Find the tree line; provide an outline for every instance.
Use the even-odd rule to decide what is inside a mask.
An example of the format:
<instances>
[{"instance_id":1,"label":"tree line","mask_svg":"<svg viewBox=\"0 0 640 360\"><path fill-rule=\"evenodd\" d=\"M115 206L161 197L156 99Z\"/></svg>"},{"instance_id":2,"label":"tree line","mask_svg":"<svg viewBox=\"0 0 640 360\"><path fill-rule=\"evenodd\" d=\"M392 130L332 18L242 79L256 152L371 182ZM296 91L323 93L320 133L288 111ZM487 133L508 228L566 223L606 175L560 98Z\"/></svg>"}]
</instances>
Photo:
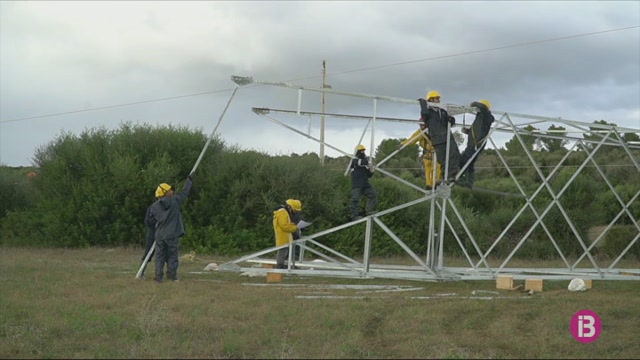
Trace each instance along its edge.
<instances>
[{"instance_id":1,"label":"tree line","mask_svg":"<svg viewBox=\"0 0 640 360\"><path fill-rule=\"evenodd\" d=\"M138 125L123 123L118 130L90 129L79 135L64 133L35 151L33 167L18 168L0 167L0 239L3 245L44 247L143 246L146 231L143 220L146 208L155 200L154 193L158 183L166 182L180 190L207 140L204 133L185 127ZM303 202L303 219L314 223L308 232L314 233L349 222L350 177L343 175L350 158L345 156L336 158L325 157L323 165L316 153L273 156L228 145L215 136L197 170L191 195L182 207L187 234L181 240L182 250L235 256L274 246L272 217L273 209L290 197ZM606 225L620 213L623 204L629 202L639 191L640 175L623 148L611 148L596 153L592 160L601 166L586 167L565 190L557 206L552 206L544 218L545 228L538 224L516 256L552 259L558 254L547 233L551 233L564 254L581 255L583 251L564 215L563 210L584 238L594 239L589 231ZM477 188L497 190L500 194L453 187L452 198L466 225L482 249L486 251L507 226L506 238L491 252L496 256L506 256L536 222L535 212L528 207L523 197L510 195L520 193L512 175L529 195L542 184L540 175L527 158L519 141L510 141L499 152L487 148L476 162ZM380 217L385 224L416 253L425 253L431 207L428 201ZM393 179L377 173L371 180L378 193L378 210L386 209L417 199L420 193ZM545 176L567 153L562 138L541 140L532 135L523 139ZM424 187L423 171L418 166L418 145L405 148L382 167L418 187ZM624 214L593 252L607 256L616 256L638 232L630 216ZM362 254L364 242L364 223L319 237L317 241L351 256ZM557 194L589 155L584 150L571 153L549 183ZM382 229L374 226L373 256L392 256L404 252ZM374 153L375 162L380 161L396 150L402 139L384 139ZM461 222L449 211L451 224L470 253L475 253ZM541 214L554 196L543 188L531 204ZM451 232L446 231L444 252L461 255L460 247ZM635 201L627 208L635 219L640 218L640 201ZM617 192L609 190L600 172L604 173ZM626 141L638 141L638 134L624 134ZM630 251L640 259L640 241ZM514 214L521 211L521 215L513 224Z\"/></svg>"}]
</instances>

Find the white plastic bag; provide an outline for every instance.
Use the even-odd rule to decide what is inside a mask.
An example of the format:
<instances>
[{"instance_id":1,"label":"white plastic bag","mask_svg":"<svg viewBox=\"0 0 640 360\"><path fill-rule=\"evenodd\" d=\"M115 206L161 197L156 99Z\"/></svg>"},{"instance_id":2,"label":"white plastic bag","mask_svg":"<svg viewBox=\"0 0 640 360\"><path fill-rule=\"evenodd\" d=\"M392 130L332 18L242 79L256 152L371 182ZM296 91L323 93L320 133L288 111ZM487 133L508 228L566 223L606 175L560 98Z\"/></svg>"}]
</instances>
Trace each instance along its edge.
<instances>
[{"instance_id":1,"label":"white plastic bag","mask_svg":"<svg viewBox=\"0 0 640 360\"><path fill-rule=\"evenodd\" d=\"M571 281L568 287L569 292L570 291L586 291L587 289L585 282L582 279L576 278L572 280Z\"/></svg>"}]
</instances>

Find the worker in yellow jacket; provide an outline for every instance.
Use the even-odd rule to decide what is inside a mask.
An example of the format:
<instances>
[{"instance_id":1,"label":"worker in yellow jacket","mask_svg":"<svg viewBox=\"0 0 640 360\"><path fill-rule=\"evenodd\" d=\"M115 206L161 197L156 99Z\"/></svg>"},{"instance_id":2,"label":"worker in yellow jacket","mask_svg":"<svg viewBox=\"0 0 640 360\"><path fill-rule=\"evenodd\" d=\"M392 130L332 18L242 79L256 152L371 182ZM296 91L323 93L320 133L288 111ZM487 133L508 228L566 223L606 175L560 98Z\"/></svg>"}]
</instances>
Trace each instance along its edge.
<instances>
[{"instance_id":1,"label":"worker in yellow jacket","mask_svg":"<svg viewBox=\"0 0 640 360\"><path fill-rule=\"evenodd\" d=\"M293 241L293 233L298 232L298 227L292 220L294 214L302 210L301 200L289 199L284 204L277 207L273 214L273 227L274 229L276 246L281 246L289 243ZM288 247L278 250L276 261L277 267L279 269L283 269L287 267L284 265L285 260L288 256Z\"/></svg>"},{"instance_id":2,"label":"worker in yellow jacket","mask_svg":"<svg viewBox=\"0 0 640 360\"><path fill-rule=\"evenodd\" d=\"M401 142L401 146L407 144L412 145L418 142L422 150L422 161L425 173L426 187L428 191L433 188L435 180L440 180L442 177L442 172L440 163L437 163L436 176L434 180L433 156L435 149L428 135L428 131L425 131L426 125L421 117L419 121L420 129L416 130L409 138Z\"/></svg>"}]
</instances>

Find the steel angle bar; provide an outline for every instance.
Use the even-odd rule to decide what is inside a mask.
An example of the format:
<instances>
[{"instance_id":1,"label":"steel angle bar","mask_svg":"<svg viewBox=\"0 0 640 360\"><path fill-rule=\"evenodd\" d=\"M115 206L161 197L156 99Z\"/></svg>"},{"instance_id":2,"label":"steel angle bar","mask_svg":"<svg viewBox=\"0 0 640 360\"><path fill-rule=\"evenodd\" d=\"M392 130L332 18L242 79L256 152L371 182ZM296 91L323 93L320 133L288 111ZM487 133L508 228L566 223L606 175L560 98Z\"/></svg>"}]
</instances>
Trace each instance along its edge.
<instances>
[{"instance_id":1,"label":"steel angle bar","mask_svg":"<svg viewBox=\"0 0 640 360\"><path fill-rule=\"evenodd\" d=\"M539 222L542 222L542 219L555 204L561 212L585 252L586 251L586 247L579 233L565 211L563 206L559 203L559 198L582 170L586 164L596 151L597 151L609 134L598 144L595 150L590 154L558 193L556 194L546 180L544 183L553 199L541 216L523 237L502 264L498 270L502 269L533 231ZM539 168L536 164L529 150L525 148L525 152L541 178L545 178ZM588 256L593 266L601 273L595 260L591 254L587 253ZM516 135L522 143L524 143L517 133Z\"/></svg>"},{"instance_id":2,"label":"steel angle bar","mask_svg":"<svg viewBox=\"0 0 640 360\"><path fill-rule=\"evenodd\" d=\"M371 217L367 217L365 225L365 238L363 258L363 270L368 273L370 266L370 258L372 238L372 222Z\"/></svg>"},{"instance_id":3,"label":"steel angle bar","mask_svg":"<svg viewBox=\"0 0 640 360\"><path fill-rule=\"evenodd\" d=\"M481 261L485 264L486 268L490 271L493 277L494 274L489 264L486 260L482 252L466 224L463 219L459 211L453 202L449 200L452 209L460 221L466 233L473 245L477 253L481 257ZM468 260L470 265L474 268L478 267L473 265L473 262L467 252L449 220L447 219L448 224L452 233L455 237Z\"/></svg>"},{"instance_id":4,"label":"steel angle bar","mask_svg":"<svg viewBox=\"0 0 640 360\"><path fill-rule=\"evenodd\" d=\"M280 109L264 108L255 108L257 109L275 113L292 114L303 116L321 116L323 115L327 117L338 118L350 119L355 120L371 120L373 116L357 115L349 114L327 113L307 111L300 111L299 115L297 111ZM407 123L412 124L417 121L414 119L397 118L389 117L376 117L376 120L383 121L392 122Z\"/></svg>"},{"instance_id":5,"label":"steel angle bar","mask_svg":"<svg viewBox=\"0 0 640 360\"><path fill-rule=\"evenodd\" d=\"M305 249L314 254L327 260L331 263L338 265L340 267L351 271L363 273L364 271L358 268L363 266L363 265L349 258L346 259L350 260L352 262L351 265L338 261L335 259L308 246ZM337 253L328 247L322 246L322 248L333 253L338 255L344 258L346 258L343 254ZM320 245L317 242L316 245Z\"/></svg>"},{"instance_id":6,"label":"steel angle bar","mask_svg":"<svg viewBox=\"0 0 640 360\"><path fill-rule=\"evenodd\" d=\"M373 219L376 223L379 226L408 254L425 270L426 270L435 276L437 276L432 269L425 264L407 245L380 220L374 217Z\"/></svg>"},{"instance_id":7,"label":"steel angle bar","mask_svg":"<svg viewBox=\"0 0 640 360\"><path fill-rule=\"evenodd\" d=\"M235 265L258 257L280 249L285 247L289 245L283 245L269 248L258 252L247 255L235 260L226 263L221 265L219 270L226 271L238 271L241 269L229 265Z\"/></svg>"},{"instance_id":8,"label":"steel angle bar","mask_svg":"<svg viewBox=\"0 0 640 360\"><path fill-rule=\"evenodd\" d=\"M378 171L410 187L428 196L430 192L413 184L385 170L380 168L376 168L376 171Z\"/></svg>"},{"instance_id":9,"label":"steel angle bar","mask_svg":"<svg viewBox=\"0 0 640 360\"><path fill-rule=\"evenodd\" d=\"M616 264L620 261L633 245L637 242L640 237L640 233L638 233L634 238L621 253L612 263L606 272L610 272Z\"/></svg>"},{"instance_id":10,"label":"steel angle bar","mask_svg":"<svg viewBox=\"0 0 640 360\"><path fill-rule=\"evenodd\" d=\"M549 230L542 220L541 216L533 205L533 201L542 190L547 182L555 175L555 172L559 170L561 165L567 160L572 152L572 149L577 146L577 143L573 145L547 177L543 177L543 182L526 202L523 207L521 213L520 211L516 217L515 215L513 222L509 224L508 229L519 218L524 210L525 210L528 206L536 218L540 220L540 223L553 245L557 252L565 263L568 268L569 264L550 231ZM515 176L511 171L511 169L507 169L514 181L520 192L526 197L525 191L517 180ZM501 153L497 153L504 163L506 162Z\"/></svg>"},{"instance_id":11,"label":"steel angle bar","mask_svg":"<svg viewBox=\"0 0 640 360\"><path fill-rule=\"evenodd\" d=\"M534 192L531 197L527 197L525 192L517 180L500 151L495 151L501 160L518 188L526 198L526 202L508 225L490 247L484 255L487 256L517 220L528 206L532 211L540 223L542 219L533 205L532 201L544 188L549 179L551 179L560 168L563 163L567 160L572 152L572 149L578 144L574 144L550 173L547 177L542 177L543 183ZM555 247L561 257L565 262L566 266L569 267L569 264L564 255L555 242L552 240ZM549 237L553 239L545 226L543 226Z\"/></svg>"},{"instance_id":12,"label":"steel angle bar","mask_svg":"<svg viewBox=\"0 0 640 360\"><path fill-rule=\"evenodd\" d=\"M614 195L619 203L622 207L622 209L612 221L608 225L602 232L592 243L587 250L588 252L592 249L617 221L625 212L629 217L638 230L640 230L640 224L629 210L629 206L637 199L640 194L640 189L626 205L620 195L604 173L600 166L597 164L593 158L590 158L595 167ZM574 265L574 267L582 260L586 253L583 253L578 259ZM583 148L586 153L589 153L589 149L583 145ZM624 252L620 255L624 256Z\"/></svg>"},{"instance_id":13,"label":"steel angle bar","mask_svg":"<svg viewBox=\"0 0 640 360\"><path fill-rule=\"evenodd\" d=\"M640 165L639 161L634 155L631 151L629 147L624 140L620 134L617 130L618 129L613 130L617 137L620 141L621 145L622 145L632 161L636 167L637 170L640 171ZM640 135L640 130L639 133Z\"/></svg>"},{"instance_id":14,"label":"steel angle bar","mask_svg":"<svg viewBox=\"0 0 640 360\"><path fill-rule=\"evenodd\" d=\"M640 194L640 190L629 202L628 204L622 204L623 208L614 218L601 233L591 244L587 250L590 251L605 235L613 226L622 215L626 211L637 228L640 229L640 225L630 213L627 207L632 204L636 200ZM587 253L585 252L577 259L573 266L574 267L578 265L582 260ZM622 252L621 255L624 256L626 252Z\"/></svg>"},{"instance_id":15,"label":"steel angle bar","mask_svg":"<svg viewBox=\"0 0 640 360\"><path fill-rule=\"evenodd\" d=\"M373 99L373 115L371 123L372 125L371 135L370 148L370 154L371 166L375 166L374 165L373 149L375 149L375 128L377 112L377 99Z\"/></svg>"},{"instance_id":16,"label":"steel angle bar","mask_svg":"<svg viewBox=\"0 0 640 360\"><path fill-rule=\"evenodd\" d=\"M361 143L368 128L371 123L371 119L369 119L364 129L358 142L359 145ZM344 176L347 176L351 167L351 162L353 161L349 161L345 170ZM357 152L357 150L354 150L352 159L353 158L354 160ZM357 143L355 147L354 145L354 149L358 148L357 147Z\"/></svg>"},{"instance_id":17,"label":"steel angle bar","mask_svg":"<svg viewBox=\"0 0 640 360\"><path fill-rule=\"evenodd\" d=\"M543 183L542 182L529 198L511 170L506 160L500 151L496 151L496 153L504 165L520 192L524 195L526 202L499 236L491 245L485 254L485 257L489 255L493 249L502 239L513 225L528 207L532 210L538 221L543 222L533 204L533 201L545 187L545 183L554 176L556 172L560 169L560 167L568 158L576 144L574 144L550 173L547 177L542 179ZM562 253L556 245L556 250L560 255L563 260L568 268L569 264ZM548 235L549 233L545 225L544 227ZM476 266L480 265L479 261Z\"/></svg>"},{"instance_id":18,"label":"steel angle bar","mask_svg":"<svg viewBox=\"0 0 640 360\"><path fill-rule=\"evenodd\" d=\"M569 136L565 136L561 138L548 136L546 135L541 135L524 130L514 130L509 128L501 127L495 129L495 132L510 134L515 134L513 133L518 132L524 135L545 138L552 138L565 139L568 141L582 141L586 143L596 144L599 143L599 140L584 139L584 138ZM611 140L605 144L611 146L621 147L623 145L619 143ZM640 147L633 147L636 148L640 148Z\"/></svg>"},{"instance_id":19,"label":"steel angle bar","mask_svg":"<svg viewBox=\"0 0 640 360\"><path fill-rule=\"evenodd\" d=\"M263 113L255 112L259 115L273 122L282 126L299 134L317 142L321 143L330 148L337 151L342 154L350 158L355 158L354 156L345 152L334 146L320 140L316 138L290 126Z\"/></svg>"},{"instance_id":20,"label":"steel angle bar","mask_svg":"<svg viewBox=\"0 0 640 360\"><path fill-rule=\"evenodd\" d=\"M539 120L535 122L525 123L524 125L526 125L544 122L555 122L562 123L566 125L570 125L576 127L584 126L587 124L591 127L608 130L615 128L623 132L638 132L638 129L635 129L605 124L591 123L591 124L574 120L564 119L560 117L549 117L533 115L510 112L492 111L493 114L508 114L512 117ZM518 125L523 125L522 123L518 123Z\"/></svg>"}]
</instances>

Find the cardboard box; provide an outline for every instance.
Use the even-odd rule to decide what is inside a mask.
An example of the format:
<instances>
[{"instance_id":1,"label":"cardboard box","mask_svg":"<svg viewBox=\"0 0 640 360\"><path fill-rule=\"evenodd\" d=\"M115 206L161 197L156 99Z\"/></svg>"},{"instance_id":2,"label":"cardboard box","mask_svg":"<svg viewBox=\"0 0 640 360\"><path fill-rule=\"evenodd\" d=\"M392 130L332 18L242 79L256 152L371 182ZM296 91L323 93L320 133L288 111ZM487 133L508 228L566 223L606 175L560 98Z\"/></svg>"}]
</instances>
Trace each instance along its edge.
<instances>
[{"instance_id":1,"label":"cardboard box","mask_svg":"<svg viewBox=\"0 0 640 360\"><path fill-rule=\"evenodd\" d=\"M268 272L266 278L267 283L271 283L280 282L282 281L283 274L282 273L278 273Z\"/></svg>"},{"instance_id":2,"label":"cardboard box","mask_svg":"<svg viewBox=\"0 0 640 360\"><path fill-rule=\"evenodd\" d=\"M541 279L526 279L525 282L525 290L531 290L541 292L543 291L543 280Z\"/></svg>"},{"instance_id":3,"label":"cardboard box","mask_svg":"<svg viewBox=\"0 0 640 360\"><path fill-rule=\"evenodd\" d=\"M513 276L507 276L499 275L496 280L496 288L499 289L505 289L509 290L513 288Z\"/></svg>"}]
</instances>

